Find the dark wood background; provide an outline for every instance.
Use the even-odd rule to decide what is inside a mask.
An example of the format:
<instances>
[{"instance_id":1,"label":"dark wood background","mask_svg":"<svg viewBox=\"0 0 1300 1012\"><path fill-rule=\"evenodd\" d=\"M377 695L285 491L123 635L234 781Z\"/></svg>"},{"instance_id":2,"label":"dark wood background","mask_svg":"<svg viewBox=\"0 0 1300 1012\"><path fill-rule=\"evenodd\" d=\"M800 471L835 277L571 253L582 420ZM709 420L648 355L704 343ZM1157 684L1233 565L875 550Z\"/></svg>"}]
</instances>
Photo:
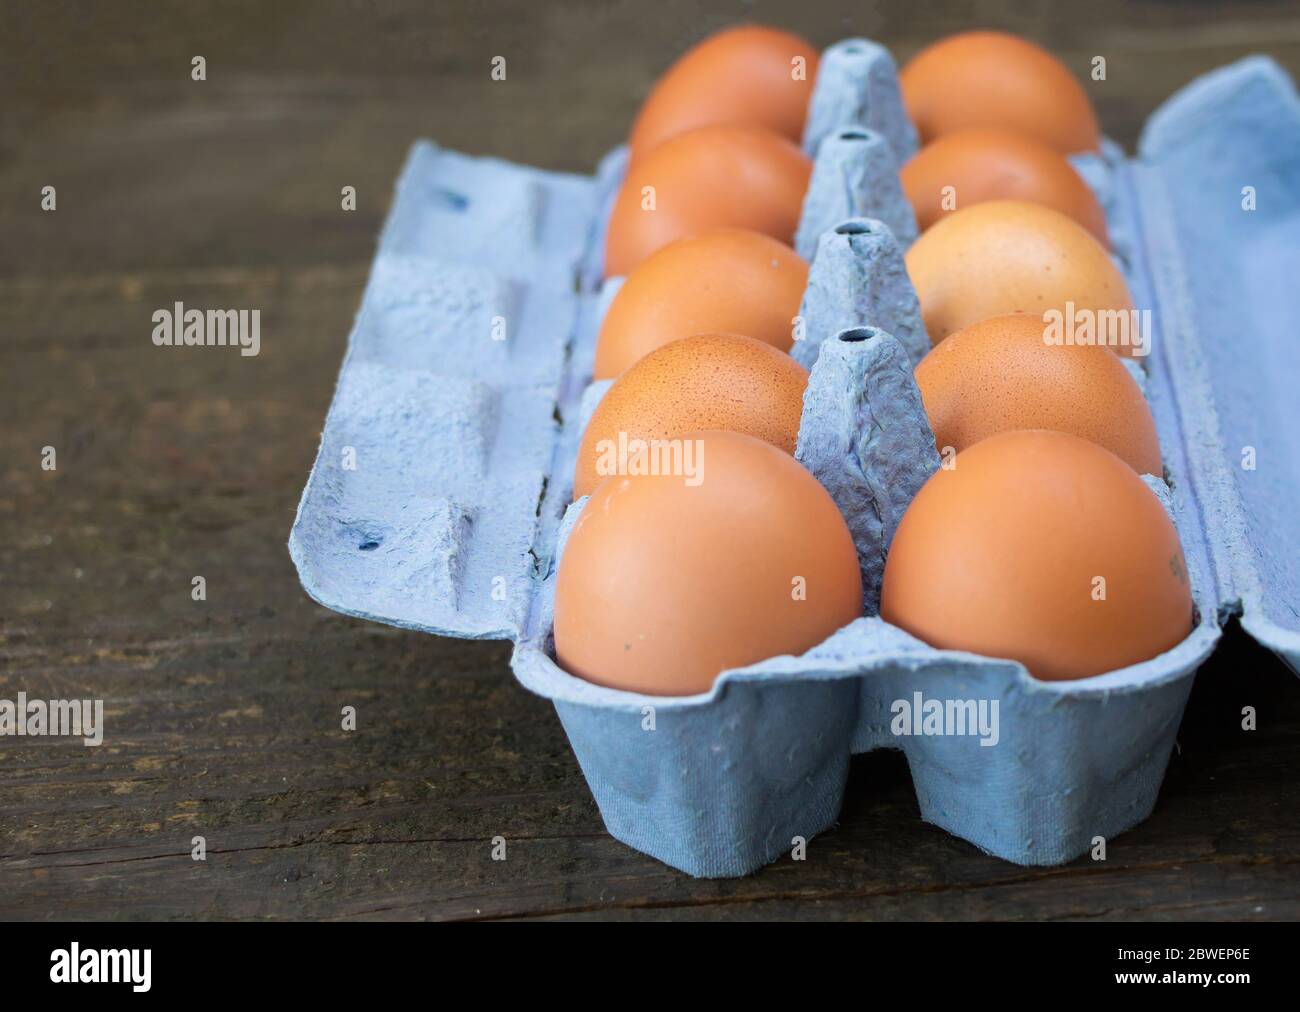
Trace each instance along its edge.
<instances>
[{"instance_id":1,"label":"dark wood background","mask_svg":"<svg viewBox=\"0 0 1300 1012\"><path fill-rule=\"evenodd\" d=\"M940 34L977 24L1010 27L1049 45L1078 68L1105 54L1109 80L1091 85L1107 132L1130 146L1149 111L1194 75L1257 50L1300 72L1300 15L1295 4L942 2L622 3L61 3L12 0L0 13L0 697L105 697L108 737L100 749L45 739L0 738L0 916L8 918L499 918L503 917L1274 918L1300 915L1300 682L1236 629L1199 677L1157 810L1147 823L1111 842L1109 860L1035 871L1000 862L920 821L903 759L893 752L857 758L839 828L812 841L805 863L782 861L745 880L693 881L610 839L549 705L512 681L507 645L438 639L350 620L313 605L300 590L284 546L396 174L413 137L553 168L586 171L622 137L648 84L676 53L708 30L741 18L788 25L823 45L850 33L884 40L901 60ZM262 309L261 356L159 349L150 344L151 312L175 302ZM489 81L492 56L508 56L508 83ZM1241 705L1258 707L1260 730L1240 731ZM339 730L341 706L358 707L358 732ZM339 210L342 185L359 191L355 214ZM489 860L494 835L509 839L509 860ZM40 470L42 446L57 447L58 471ZM44 185L57 187L57 212L39 210ZM207 862L189 859L193 835L207 838ZM207 81L190 80L191 56L207 58ZM192 576L207 578L207 602L191 601Z\"/></svg>"}]
</instances>

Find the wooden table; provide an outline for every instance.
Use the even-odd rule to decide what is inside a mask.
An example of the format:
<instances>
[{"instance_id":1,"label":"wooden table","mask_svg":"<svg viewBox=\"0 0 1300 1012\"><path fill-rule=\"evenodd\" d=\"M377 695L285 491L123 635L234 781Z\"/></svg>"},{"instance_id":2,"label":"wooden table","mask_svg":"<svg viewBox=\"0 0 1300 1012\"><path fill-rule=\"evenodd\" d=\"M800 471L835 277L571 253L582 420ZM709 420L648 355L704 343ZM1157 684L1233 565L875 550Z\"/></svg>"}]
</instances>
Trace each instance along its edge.
<instances>
[{"instance_id":1,"label":"wooden table","mask_svg":"<svg viewBox=\"0 0 1300 1012\"><path fill-rule=\"evenodd\" d=\"M18 0L0 13L0 323L4 361L0 414L0 697L104 697L108 732L101 748L47 739L0 738L0 916L8 918L417 918L585 917L1052 918L1274 918L1300 915L1300 683L1234 627L1216 659L1200 672L1157 810L1147 823L1111 842L1108 861L1034 870L1003 863L920 821L904 761L896 752L856 758L839 828L812 841L806 862L781 861L745 880L693 881L609 838L550 706L512 681L506 644L450 641L350 620L313 605L301 591L284 547L397 170L413 137L554 168L586 171L619 140L654 74L702 31L745 16L794 26L821 45L851 33L884 39L901 59L942 33L977 23L1006 25L1047 43L1078 67L1105 54L1109 79L1091 86L1108 132L1129 146L1155 104L1198 73L1259 50L1300 71L1300 17L1292 3L1234 5L1230 13L1166 4L801 3L798 18L759 5L639 4L226 3L209 5L72 5ZM262 309L262 354L154 347L150 314L173 303ZM1244 704L1258 708L1259 731L1239 729ZM341 707L358 708L358 731L340 730ZM507 56L507 82L490 80L492 56ZM509 840L508 861L491 861L490 838ZM340 209L341 187L357 187L357 211ZM40 210L43 186L56 187L57 211ZM56 447L57 471L41 470L42 447ZM191 860L193 837L206 838L207 861ZM191 599L193 577L206 578L206 601ZM202 55L207 80L191 79L192 57Z\"/></svg>"}]
</instances>

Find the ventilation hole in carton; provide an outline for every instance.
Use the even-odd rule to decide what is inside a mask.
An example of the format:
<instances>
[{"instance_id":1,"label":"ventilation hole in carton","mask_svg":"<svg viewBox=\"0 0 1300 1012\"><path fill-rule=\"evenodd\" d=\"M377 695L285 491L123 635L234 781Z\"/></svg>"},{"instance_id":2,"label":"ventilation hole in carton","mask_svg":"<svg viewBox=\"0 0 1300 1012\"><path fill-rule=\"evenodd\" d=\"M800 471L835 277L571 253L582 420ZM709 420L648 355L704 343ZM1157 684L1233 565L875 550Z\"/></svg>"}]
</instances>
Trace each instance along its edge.
<instances>
[{"instance_id":1,"label":"ventilation hole in carton","mask_svg":"<svg viewBox=\"0 0 1300 1012\"><path fill-rule=\"evenodd\" d=\"M867 326L865 327L850 328L840 332L837 336L838 340L847 343L854 343L864 341L877 336L881 333L877 328Z\"/></svg>"},{"instance_id":2,"label":"ventilation hole in carton","mask_svg":"<svg viewBox=\"0 0 1300 1012\"><path fill-rule=\"evenodd\" d=\"M460 213L468 209L470 201L465 195L440 187L433 187L432 192L433 201L436 205L444 209Z\"/></svg>"},{"instance_id":3,"label":"ventilation hole in carton","mask_svg":"<svg viewBox=\"0 0 1300 1012\"><path fill-rule=\"evenodd\" d=\"M382 541L374 539L369 539L362 542L357 546L359 551L372 551L380 547Z\"/></svg>"},{"instance_id":4,"label":"ventilation hole in carton","mask_svg":"<svg viewBox=\"0 0 1300 1012\"><path fill-rule=\"evenodd\" d=\"M839 139L847 141L864 141L868 139L868 134L865 130L859 129L846 129L839 132Z\"/></svg>"},{"instance_id":5,"label":"ventilation hole in carton","mask_svg":"<svg viewBox=\"0 0 1300 1012\"><path fill-rule=\"evenodd\" d=\"M848 235L873 234L873 228L868 222L858 219L843 222L834 228L835 234Z\"/></svg>"}]
</instances>

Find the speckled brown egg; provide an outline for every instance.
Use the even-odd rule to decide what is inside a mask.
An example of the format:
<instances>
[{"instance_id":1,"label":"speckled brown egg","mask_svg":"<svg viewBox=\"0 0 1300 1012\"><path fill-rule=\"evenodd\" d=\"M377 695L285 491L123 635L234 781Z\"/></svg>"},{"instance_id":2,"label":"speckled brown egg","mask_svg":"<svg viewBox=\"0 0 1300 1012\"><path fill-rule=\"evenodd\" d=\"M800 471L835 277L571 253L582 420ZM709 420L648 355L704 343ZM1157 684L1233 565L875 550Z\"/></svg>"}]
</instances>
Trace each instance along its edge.
<instances>
[{"instance_id":1,"label":"speckled brown egg","mask_svg":"<svg viewBox=\"0 0 1300 1012\"><path fill-rule=\"evenodd\" d=\"M1132 312L1133 303L1123 276L1098 240L1074 220L1051 208L1026 202L997 200L976 204L946 216L921 235L905 255L906 266L920 302L925 325L931 341L936 344L955 331L989 317L1018 312L1041 316L1052 311L1062 320L1077 319L1080 311L1101 323ZM1114 344L1112 350L1120 354L1133 354L1135 344Z\"/></svg>"},{"instance_id":2,"label":"speckled brown egg","mask_svg":"<svg viewBox=\"0 0 1300 1012\"><path fill-rule=\"evenodd\" d=\"M1135 380L1117 356L1104 347L1055 344L1044 341L1044 324L1038 317L1016 314L980 321L952 334L930 352L916 368L915 376L938 447L961 451L983 439L1004 431L1022 429L1049 429L1071 433L1107 448L1140 473L1160 475L1163 469L1153 416Z\"/></svg>"},{"instance_id":3,"label":"speckled brown egg","mask_svg":"<svg viewBox=\"0 0 1300 1012\"><path fill-rule=\"evenodd\" d=\"M613 206L606 236L605 276L626 275L657 250L675 240L715 227L737 227L759 232L792 244L811 173L812 163L793 141L766 129L737 126L705 126L674 136L631 165Z\"/></svg>"},{"instance_id":4,"label":"speckled brown egg","mask_svg":"<svg viewBox=\"0 0 1300 1012\"><path fill-rule=\"evenodd\" d=\"M594 379L614 378L648 353L676 339L708 332L739 333L788 352L793 340L793 328L807 282L808 264L790 247L766 235L742 229L715 229L673 242L648 258L629 276L608 307L596 345Z\"/></svg>"},{"instance_id":5,"label":"speckled brown egg","mask_svg":"<svg viewBox=\"0 0 1300 1012\"><path fill-rule=\"evenodd\" d=\"M924 147L903 166L900 174L903 187L916 215L919 227L924 230L948 213L989 200L1002 199L1018 200L1045 205L1072 217L1105 245L1110 246L1104 214L1098 200L1064 155L1031 136L1002 128L974 128L943 135Z\"/></svg>"},{"instance_id":6,"label":"speckled brown egg","mask_svg":"<svg viewBox=\"0 0 1300 1012\"><path fill-rule=\"evenodd\" d=\"M744 432L792 454L796 444L808 373L788 355L761 341L735 334L703 334L674 341L649 354L620 376L601 399L584 432L575 465L574 499L591 493L604 478L627 472L631 455L620 449L640 440L672 439L690 431L706 429Z\"/></svg>"},{"instance_id":7,"label":"speckled brown egg","mask_svg":"<svg viewBox=\"0 0 1300 1012\"><path fill-rule=\"evenodd\" d=\"M925 48L906 64L899 75L905 106L925 143L957 130L973 127L1002 127L1036 137L1064 154L1098 149L1100 137L1098 121L1090 99L1077 78L1054 55L1026 40L1003 32L973 31L952 35Z\"/></svg>"},{"instance_id":8,"label":"speckled brown egg","mask_svg":"<svg viewBox=\"0 0 1300 1012\"><path fill-rule=\"evenodd\" d=\"M699 482L672 475L617 476L601 484L579 514L559 561L555 592L554 635L557 663L572 675L606 686L652 695L689 695L707 691L721 672L779 655L804 653L863 614L861 579L856 550L847 526L831 496L793 457L763 441L738 432L682 433L682 437L699 445Z\"/></svg>"},{"instance_id":9,"label":"speckled brown egg","mask_svg":"<svg viewBox=\"0 0 1300 1012\"><path fill-rule=\"evenodd\" d=\"M795 34L759 25L738 25L712 34L683 54L659 79L644 102L634 124L629 143L632 157L638 158L667 139L700 126L724 124L758 127L772 130L796 143L800 141L818 65L818 54L811 44Z\"/></svg>"}]
</instances>

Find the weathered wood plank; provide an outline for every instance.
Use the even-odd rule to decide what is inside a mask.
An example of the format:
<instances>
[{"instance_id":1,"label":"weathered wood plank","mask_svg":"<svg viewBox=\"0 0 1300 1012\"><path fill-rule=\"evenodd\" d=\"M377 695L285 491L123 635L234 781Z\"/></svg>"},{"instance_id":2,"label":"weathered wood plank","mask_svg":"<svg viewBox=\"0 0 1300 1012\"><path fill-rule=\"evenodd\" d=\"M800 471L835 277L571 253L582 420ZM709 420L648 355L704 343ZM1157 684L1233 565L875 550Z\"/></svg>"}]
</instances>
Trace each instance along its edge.
<instances>
[{"instance_id":1,"label":"weathered wood plank","mask_svg":"<svg viewBox=\"0 0 1300 1012\"><path fill-rule=\"evenodd\" d=\"M1110 843L1108 862L1022 870L920 823L905 763L892 753L856 758L840 827L811 842L805 862L782 861L742 881L695 882L609 839L550 706L512 682L505 643L461 643L372 626L325 612L301 594L284 546L397 169L413 136L557 168L585 170L619 138L652 76L688 41L734 16L679 0L648 20L635 5L508 4L489 20L477 6L256 3L162 8L145 23L124 6L8 5L0 15L0 39L17 39L0 62L0 199L0 326L5 381L0 414L0 695L104 696L109 715L104 746L0 738L0 918L369 917L1267 918L1300 916L1300 695L1293 675L1236 631L1199 678L1158 808L1148 823ZM1300 69L1300 18L1280 4L1173 10L1164 4L1030 5L909 3L802 5L797 19L756 7L754 18L789 23L822 44L854 31L886 38L902 58L937 34L975 22L1007 25L1049 42L1076 65L1106 54L1109 80L1096 93L1107 129L1126 143L1164 95L1199 72L1259 48ZM175 302L263 309L262 354L156 349L149 342L151 311ZM490 82L487 61L499 51L511 60L508 86ZM208 55L209 80L188 80L191 54ZM39 188L58 186L59 211L39 211ZM358 186L358 211L340 210L338 187ZM1259 708L1260 731L1239 729L1244 704ZM341 706L358 706L358 731L339 729ZM59 471L40 471L42 446L58 447ZM208 579L207 602L190 600L191 576ZM208 861L189 859L193 835L207 838ZM490 838L507 838L508 860L491 861Z\"/></svg>"}]
</instances>

